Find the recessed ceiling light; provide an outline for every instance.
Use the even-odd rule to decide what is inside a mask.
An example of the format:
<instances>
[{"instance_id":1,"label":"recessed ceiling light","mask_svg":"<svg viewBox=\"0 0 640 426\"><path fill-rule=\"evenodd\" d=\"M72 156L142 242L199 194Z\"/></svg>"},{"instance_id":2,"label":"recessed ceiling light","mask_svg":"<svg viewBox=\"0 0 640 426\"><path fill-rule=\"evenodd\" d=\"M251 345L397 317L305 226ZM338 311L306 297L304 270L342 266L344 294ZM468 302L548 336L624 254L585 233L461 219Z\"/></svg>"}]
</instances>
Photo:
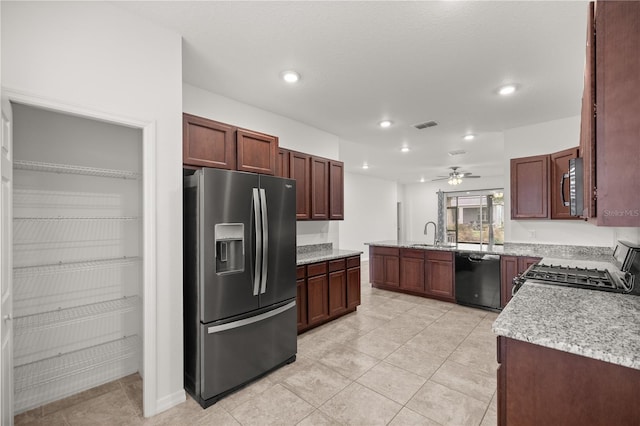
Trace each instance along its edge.
<instances>
[{"instance_id":1,"label":"recessed ceiling light","mask_svg":"<svg viewBox=\"0 0 640 426\"><path fill-rule=\"evenodd\" d=\"M424 183L425 182L425 178L423 177L421 177L419 181L419 182Z\"/></svg>"},{"instance_id":2,"label":"recessed ceiling light","mask_svg":"<svg viewBox=\"0 0 640 426\"><path fill-rule=\"evenodd\" d=\"M300 79L300 74L295 71L289 70L290 71L285 71L281 73L281 76L284 81L288 83L295 83L299 81Z\"/></svg>"},{"instance_id":3,"label":"recessed ceiling light","mask_svg":"<svg viewBox=\"0 0 640 426\"><path fill-rule=\"evenodd\" d=\"M475 137L475 135L473 134L468 134L463 137L463 139L466 141L470 141L474 139Z\"/></svg>"},{"instance_id":4,"label":"recessed ceiling light","mask_svg":"<svg viewBox=\"0 0 640 426\"><path fill-rule=\"evenodd\" d=\"M410 148L406 146L404 146L401 148L401 152L405 153L410 151Z\"/></svg>"},{"instance_id":5,"label":"recessed ceiling light","mask_svg":"<svg viewBox=\"0 0 640 426\"><path fill-rule=\"evenodd\" d=\"M391 126L393 122L389 120L384 120L379 122L379 126L383 128L387 128Z\"/></svg>"},{"instance_id":6,"label":"recessed ceiling light","mask_svg":"<svg viewBox=\"0 0 640 426\"><path fill-rule=\"evenodd\" d=\"M362 167L364 169L368 169L369 167L367 163L365 162Z\"/></svg>"},{"instance_id":7,"label":"recessed ceiling light","mask_svg":"<svg viewBox=\"0 0 640 426\"><path fill-rule=\"evenodd\" d=\"M516 90L517 89L516 85L512 84L508 84L510 85L506 85L499 88L498 93L503 96L505 96L513 94Z\"/></svg>"}]
</instances>

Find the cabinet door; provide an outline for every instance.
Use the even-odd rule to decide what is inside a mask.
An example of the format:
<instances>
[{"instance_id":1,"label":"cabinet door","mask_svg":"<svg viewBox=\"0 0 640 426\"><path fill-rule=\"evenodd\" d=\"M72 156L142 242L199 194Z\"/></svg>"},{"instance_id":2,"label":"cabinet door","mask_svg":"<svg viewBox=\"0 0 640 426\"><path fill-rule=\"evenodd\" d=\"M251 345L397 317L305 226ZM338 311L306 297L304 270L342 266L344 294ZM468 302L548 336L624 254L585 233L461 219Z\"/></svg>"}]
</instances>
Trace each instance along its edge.
<instances>
[{"instance_id":1,"label":"cabinet door","mask_svg":"<svg viewBox=\"0 0 640 426\"><path fill-rule=\"evenodd\" d=\"M346 274L345 270L331 272L329 275L329 316L339 315L347 309L347 295Z\"/></svg>"},{"instance_id":2,"label":"cabinet door","mask_svg":"<svg viewBox=\"0 0 640 426\"><path fill-rule=\"evenodd\" d=\"M584 208L582 216L586 218L590 218L595 217L596 211L594 192L596 185L596 174L595 165L596 161L595 150L595 110L596 106L595 95L595 43L594 4L590 2L588 12L588 18L584 78L584 84L581 111L580 144L580 155L583 159Z\"/></svg>"},{"instance_id":3,"label":"cabinet door","mask_svg":"<svg viewBox=\"0 0 640 426\"><path fill-rule=\"evenodd\" d=\"M278 139L277 137L242 129L237 129L237 170L263 174L274 175L276 167L276 156L278 145Z\"/></svg>"},{"instance_id":4,"label":"cabinet door","mask_svg":"<svg viewBox=\"0 0 640 426\"><path fill-rule=\"evenodd\" d=\"M296 280L297 292L296 302L297 306L297 327L298 331L299 331L307 327L308 322L307 317L307 287L304 278Z\"/></svg>"},{"instance_id":5,"label":"cabinet door","mask_svg":"<svg viewBox=\"0 0 640 426\"><path fill-rule=\"evenodd\" d=\"M329 161L329 207L330 211L329 218L331 220L340 220L344 219L344 166L342 162L336 161Z\"/></svg>"},{"instance_id":6,"label":"cabinet door","mask_svg":"<svg viewBox=\"0 0 640 426\"><path fill-rule=\"evenodd\" d=\"M347 308L349 309L354 308L361 304L361 273L359 265L358 267L355 267L347 269Z\"/></svg>"},{"instance_id":7,"label":"cabinet door","mask_svg":"<svg viewBox=\"0 0 640 426\"><path fill-rule=\"evenodd\" d=\"M511 159L511 219L549 218L549 210L548 206L549 194L549 155L531 156L530 157Z\"/></svg>"},{"instance_id":8,"label":"cabinet door","mask_svg":"<svg viewBox=\"0 0 640 426\"><path fill-rule=\"evenodd\" d=\"M311 219L320 220L327 220L329 217L329 161L325 159L316 157L311 157Z\"/></svg>"},{"instance_id":9,"label":"cabinet door","mask_svg":"<svg viewBox=\"0 0 640 426\"><path fill-rule=\"evenodd\" d=\"M640 1L598 1L595 8L596 40L595 46L596 54L596 158L597 192L596 209L597 225L605 226L640 227L640 179L638 175L638 166L640 162L640 121L639 117L640 105L640 23Z\"/></svg>"},{"instance_id":10,"label":"cabinet door","mask_svg":"<svg viewBox=\"0 0 640 426\"><path fill-rule=\"evenodd\" d=\"M503 309L512 298L512 292L513 280L518 273L518 256L501 256L501 295L501 306Z\"/></svg>"},{"instance_id":11,"label":"cabinet door","mask_svg":"<svg viewBox=\"0 0 640 426\"><path fill-rule=\"evenodd\" d=\"M406 290L423 293L425 290L425 278L424 273L425 269L424 262L424 250L403 250L400 260L400 283L399 287ZM419 256L410 256L414 252L418 252ZM409 256L407 256L407 252L409 252Z\"/></svg>"},{"instance_id":12,"label":"cabinet door","mask_svg":"<svg viewBox=\"0 0 640 426\"><path fill-rule=\"evenodd\" d=\"M384 265L384 277L383 284L388 286L399 287L399 257L395 256L385 256L383 261Z\"/></svg>"},{"instance_id":13,"label":"cabinet door","mask_svg":"<svg viewBox=\"0 0 640 426\"><path fill-rule=\"evenodd\" d=\"M290 178L295 179L296 181L296 219L301 220L309 219L311 217L310 212L310 208L311 204L310 199L310 155L292 151L290 153Z\"/></svg>"},{"instance_id":14,"label":"cabinet door","mask_svg":"<svg viewBox=\"0 0 640 426\"><path fill-rule=\"evenodd\" d=\"M370 282L376 285L380 285L384 284L384 255L377 255L372 253L372 249L370 249Z\"/></svg>"},{"instance_id":15,"label":"cabinet door","mask_svg":"<svg viewBox=\"0 0 640 426\"><path fill-rule=\"evenodd\" d=\"M539 262L542 259L537 257L515 256L501 256L501 307L504 308L511 299L512 295L513 279L518 275L524 272L530 266Z\"/></svg>"},{"instance_id":16,"label":"cabinet door","mask_svg":"<svg viewBox=\"0 0 640 426\"><path fill-rule=\"evenodd\" d=\"M538 257L524 257L524 256L518 258L518 273L522 273L531 266L531 265L536 264L542 259Z\"/></svg>"},{"instance_id":17,"label":"cabinet door","mask_svg":"<svg viewBox=\"0 0 640 426\"><path fill-rule=\"evenodd\" d=\"M188 114L183 114L183 164L188 165L209 167L225 169L235 169L236 165L235 134L235 128L221 123Z\"/></svg>"},{"instance_id":18,"label":"cabinet door","mask_svg":"<svg viewBox=\"0 0 640 426\"><path fill-rule=\"evenodd\" d=\"M278 148L278 154L276 158L276 176L287 178L291 177L290 176L290 151L282 148Z\"/></svg>"},{"instance_id":19,"label":"cabinet door","mask_svg":"<svg viewBox=\"0 0 640 426\"><path fill-rule=\"evenodd\" d=\"M570 207L564 205L563 200L569 203L569 178L564 179L564 175L569 173L569 160L578 157L578 147L561 151L550 155L551 179L551 219L580 219L570 215Z\"/></svg>"},{"instance_id":20,"label":"cabinet door","mask_svg":"<svg viewBox=\"0 0 640 426\"><path fill-rule=\"evenodd\" d=\"M307 280L307 306L308 324L313 325L324 321L329 317L328 294L328 282L327 275L318 275L320 276L309 277Z\"/></svg>"},{"instance_id":21,"label":"cabinet door","mask_svg":"<svg viewBox=\"0 0 640 426\"><path fill-rule=\"evenodd\" d=\"M427 260L425 268L426 270L426 291L432 295L451 300L455 299L454 290L454 276L453 261L432 260Z\"/></svg>"}]
</instances>

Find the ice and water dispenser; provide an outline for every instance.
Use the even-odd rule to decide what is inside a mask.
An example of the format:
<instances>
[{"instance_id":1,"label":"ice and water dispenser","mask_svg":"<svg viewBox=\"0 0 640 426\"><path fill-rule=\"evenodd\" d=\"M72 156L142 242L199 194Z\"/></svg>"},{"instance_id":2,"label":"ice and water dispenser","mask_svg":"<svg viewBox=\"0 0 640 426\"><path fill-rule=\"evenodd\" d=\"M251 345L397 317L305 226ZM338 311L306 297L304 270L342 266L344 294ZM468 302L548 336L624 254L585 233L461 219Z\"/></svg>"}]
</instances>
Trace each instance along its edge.
<instances>
[{"instance_id":1,"label":"ice and water dispenser","mask_svg":"<svg viewBox=\"0 0 640 426\"><path fill-rule=\"evenodd\" d=\"M222 223L215 225L215 247L216 273L221 274L237 272L242 272L244 268L244 224L240 223Z\"/></svg>"}]
</instances>

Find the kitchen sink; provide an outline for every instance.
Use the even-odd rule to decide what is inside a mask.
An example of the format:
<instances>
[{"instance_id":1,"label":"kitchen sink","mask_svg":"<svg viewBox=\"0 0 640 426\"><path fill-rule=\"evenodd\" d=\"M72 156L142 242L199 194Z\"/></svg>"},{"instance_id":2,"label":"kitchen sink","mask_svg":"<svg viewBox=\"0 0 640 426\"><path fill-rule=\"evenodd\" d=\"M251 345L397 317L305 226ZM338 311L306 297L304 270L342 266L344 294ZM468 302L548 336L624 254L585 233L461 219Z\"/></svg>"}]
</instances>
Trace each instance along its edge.
<instances>
[{"instance_id":1,"label":"kitchen sink","mask_svg":"<svg viewBox=\"0 0 640 426\"><path fill-rule=\"evenodd\" d=\"M435 245L433 244L411 244L411 247L435 247Z\"/></svg>"}]
</instances>

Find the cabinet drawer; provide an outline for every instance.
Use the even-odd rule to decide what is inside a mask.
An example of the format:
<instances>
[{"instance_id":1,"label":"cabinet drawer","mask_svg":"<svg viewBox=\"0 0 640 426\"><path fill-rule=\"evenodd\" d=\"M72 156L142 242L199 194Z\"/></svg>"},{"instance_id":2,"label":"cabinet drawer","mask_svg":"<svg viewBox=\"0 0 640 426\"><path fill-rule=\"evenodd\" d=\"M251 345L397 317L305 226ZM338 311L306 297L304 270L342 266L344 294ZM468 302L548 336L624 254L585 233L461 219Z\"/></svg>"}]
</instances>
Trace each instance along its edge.
<instances>
[{"instance_id":1,"label":"cabinet drawer","mask_svg":"<svg viewBox=\"0 0 640 426\"><path fill-rule=\"evenodd\" d=\"M375 246L377 247L371 247L373 254L377 255L381 255L398 256L400 251L399 248L387 247L379 247Z\"/></svg>"},{"instance_id":2,"label":"cabinet drawer","mask_svg":"<svg viewBox=\"0 0 640 426\"><path fill-rule=\"evenodd\" d=\"M424 259L425 255L425 250L419 249L401 249L401 255L402 257L406 257L420 259Z\"/></svg>"},{"instance_id":3,"label":"cabinet drawer","mask_svg":"<svg viewBox=\"0 0 640 426\"><path fill-rule=\"evenodd\" d=\"M306 270L305 266L298 266L296 269L296 279L300 279L305 278L306 274Z\"/></svg>"},{"instance_id":4,"label":"cabinet drawer","mask_svg":"<svg viewBox=\"0 0 640 426\"><path fill-rule=\"evenodd\" d=\"M345 269L345 259L337 259L339 260L335 260L329 261L329 272L332 272Z\"/></svg>"},{"instance_id":5,"label":"cabinet drawer","mask_svg":"<svg viewBox=\"0 0 640 426\"><path fill-rule=\"evenodd\" d=\"M453 252L445 251L427 251L426 254L426 258L429 260L452 261L453 261Z\"/></svg>"},{"instance_id":6,"label":"cabinet drawer","mask_svg":"<svg viewBox=\"0 0 640 426\"><path fill-rule=\"evenodd\" d=\"M321 263L316 263L308 265L307 266L307 277L311 277L328 273L327 272L327 262L319 262Z\"/></svg>"},{"instance_id":7,"label":"cabinet drawer","mask_svg":"<svg viewBox=\"0 0 640 426\"><path fill-rule=\"evenodd\" d=\"M352 268L361 266L360 265L360 256L357 256L353 257L347 258L346 262L347 264L347 268Z\"/></svg>"}]
</instances>

